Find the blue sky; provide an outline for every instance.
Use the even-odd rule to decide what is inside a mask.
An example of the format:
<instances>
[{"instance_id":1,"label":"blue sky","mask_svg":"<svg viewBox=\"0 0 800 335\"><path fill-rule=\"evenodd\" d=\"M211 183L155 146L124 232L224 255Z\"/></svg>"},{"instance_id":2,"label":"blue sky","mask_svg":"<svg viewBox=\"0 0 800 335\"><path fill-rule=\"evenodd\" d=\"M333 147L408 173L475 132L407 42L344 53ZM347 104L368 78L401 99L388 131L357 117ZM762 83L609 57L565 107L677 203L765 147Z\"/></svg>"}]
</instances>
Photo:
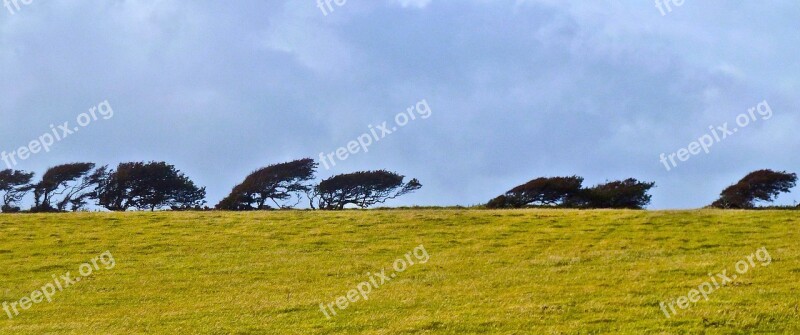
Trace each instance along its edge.
<instances>
[{"instance_id":1,"label":"blue sky","mask_svg":"<svg viewBox=\"0 0 800 335\"><path fill-rule=\"evenodd\" d=\"M799 1L738 2L688 0L664 13L650 1L462 0L349 0L325 16L315 1L88 1L34 0L11 13L4 7L0 13L0 150L12 151L46 132L107 99L113 108L114 118L98 120L14 167L41 173L49 166L74 160L110 164L135 160L166 160L207 188L212 206L251 170L269 164L331 152L425 98L432 111L430 118L416 120L328 170L320 169L319 177L359 170L386 168L422 180L423 189L388 205L476 205L536 176L584 175L587 185L630 177L657 182L651 208L695 208L711 203L722 189L754 169L767 168L800 172L799 146L800 68ZM723 123L734 123L738 115L766 100L774 113L770 119L757 121L667 172L658 155L675 153ZM782 203L794 203L796 194L781 196Z\"/></svg>"}]
</instances>

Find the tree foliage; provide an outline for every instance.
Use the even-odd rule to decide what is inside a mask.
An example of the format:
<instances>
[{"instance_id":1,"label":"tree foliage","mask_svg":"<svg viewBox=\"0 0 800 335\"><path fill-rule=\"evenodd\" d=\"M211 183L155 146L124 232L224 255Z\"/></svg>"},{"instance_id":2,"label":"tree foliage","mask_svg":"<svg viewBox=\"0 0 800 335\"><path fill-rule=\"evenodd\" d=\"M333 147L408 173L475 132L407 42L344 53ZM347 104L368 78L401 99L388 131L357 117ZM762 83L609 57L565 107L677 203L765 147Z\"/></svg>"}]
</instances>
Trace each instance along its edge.
<instances>
[{"instance_id":1,"label":"tree foliage","mask_svg":"<svg viewBox=\"0 0 800 335\"><path fill-rule=\"evenodd\" d=\"M362 171L353 173L336 175L322 181L315 189L319 208L329 210L342 210L348 205L354 205L361 208L366 208L415 191L423 187L417 179L412 179L404 184L404 176L384 170Z\"/></svg>"},{"instance_id":2,"label":"tree foliage","mask_svg":"<svg viewBox=\"0 0 800 335\"><path fill-rule=\"evenodd\" d=\"M751 172L735 184L728 187L721 192L719 199L712 203L712 207L730 209L747 209L754 208L757 201L768 202L773 202L779 194L788 192L796 186L797 176L795 173L788 173L784 171L778 172L767 169Z\"/></svg>"},{"instance_id":3,"label":"tree foliage","mask_svg":"<svg viewBox=\"0 0 800 335\"><path fill-rule=\"evenodd\" d=\"M29 184L35 174L17 170L7 169L0 172L0 192L4 192L2 210L4 212L16 212L21 209L15 204L23 198L25 194L31 190L31 186Z\"/></svg>"},{"instance_id":4,"label":"tree foliage","mask_svg":"<svg viewBox=\"0 0 800 335\"><path fill-rule=\"evenodd\" d=\"M515 207L513 206L517 204L511 204L509 199L505 194L496 197L490 200L486 205L487 208L492 209L514 208L518 208L520 207Z\"/></svg>"},{"instance_id":5,"label":"tree foliage","mask_svg":"<svg viewBox=\"0 0 800 335\"><path fill-rule=\"evenodd\" d=\"M576 176L569 177L548 177L538 178L513 188L504 194L491 200L486 204L487 208L521 208L530 206L545 207L581 208L620 208L641 209L650 203L651 197L647 192L656 184L641 182L632 178L621 181L615 181L588 188L582 188L583 178Z\"/></svg>"},{"instance_id":6,"label":"tree foliage","mask_svg":"<svg viewBox=\"0 0 800 335\"><path fill-rule=\"evenodd\" d=\"M289 162L271 165L255 171L248 175L243 182L235 186L229 195L218 204L215 208L227 210L252 210L269 208L266 202L270 201L280 208L292 208L300 201L302 194L307 193L312 190L312 186L308 182L314 179L317 163L311 159L301 159ZM297 201L293 204L286 203L293 198Z\"/></svg>"},{"instance_id":7,"label":"tree foliage","mask_svg":"<svg viewBox=\"0 0 800 335\"><path fill-rule=\"evenodd\" d=\"M486 205L491 208L519 208L527 206L562 206L566 205L576 196L580 193L583 181L583 177L574 176L570 177L544 177L535 179L513 188L501 196L494 199Z\"/></svg>"},{"instance_id":8,"label":"tree foliage","mask_svg":"<svg viewBox=\"0 0 800 335\"><path fill-rule=\"evenodd\" d=\"M584 190L576 200L576 205L580 207L595 208L636 209L642 209L648 205L651 201L651 195L648 194L649 190L656 186L654 182L642 182L632 178L621 181L614 181L598 185Z\"/></svg>"},{"instance_id":9,"label":"tree foliage","mask_svg":"<svg viewBox=\"0 0 800 335\"><path fill-rule=\"evenodd\" d=\"M191 180L172 165L162 162L129 162L119 164L116 169L104 174L95 193L95 198L100 206L113 211L124 211L132 208L153 210L168 207L175 209L188 209L197 208L205 203L206 192L204 187L199 189Z\"/></svg>"},{"instance_id":10,"label":"tree foliage","mask_svg":"<svg viewBox=\"0 0 800 335\"><path fill-rule=\"evenodd\" d=\"M70 163L56 166L48 169L42 177L41 181L29 186L33 191L35 204L31 211L37 212L58 211L65 211L68 205L72 205L72 210L76 211L82 208L86 204L86 200L94 194L90 191L98 182L105 168L98 169L95 173L91 173L95 166L95 163Z\"/></svg>"}]
</instances>

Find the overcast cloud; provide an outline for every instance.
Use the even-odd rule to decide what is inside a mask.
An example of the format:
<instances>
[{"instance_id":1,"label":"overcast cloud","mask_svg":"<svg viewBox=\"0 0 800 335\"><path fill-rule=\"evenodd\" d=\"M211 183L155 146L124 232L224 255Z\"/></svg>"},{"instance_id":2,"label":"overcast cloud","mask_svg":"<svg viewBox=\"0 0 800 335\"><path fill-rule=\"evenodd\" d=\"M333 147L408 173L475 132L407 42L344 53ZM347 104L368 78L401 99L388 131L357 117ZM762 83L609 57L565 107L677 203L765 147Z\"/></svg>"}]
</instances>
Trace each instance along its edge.
<instances>
[{"instance_id":1,"label":"overcast cloud","mask_svg":"<svg viewBox=\"0 0 800 335\"><path fill-rule=\"evenodd\" d=\"M48 131L50 124L61 124L107 99L114 108L114 118L96 122L15 167L41 174L49 166L76 160L114 165L130 160L166 160L207 188L212 206L249 172L264 165L330 152L424 98L433 110L430 118L416 120L372 146L369 152L354 155L330 170L320 169L320 177L357 170L386 168L422 180L423 189L388 205L468 205L480 203L536 176L582 175L588 184L629 177L657 182L651 208L695 208L711 203L722 189L754 169L767 168L800 172L798 117L800 77L799 1L738 2L690 0L663 16L651 1L471 0L350 0L325 16L314 1L194 1L138 0L93 1L35 0L12 15L4 7L0 13L0 150L11 151ZM660 153L673 153L709 131L708 126L735 122L735 117L766 99L774 112L772 119L758 121L668 172L659 160ZM793 203L798 192L780 197L782 203Z\"/></svg>"}]
</instances>

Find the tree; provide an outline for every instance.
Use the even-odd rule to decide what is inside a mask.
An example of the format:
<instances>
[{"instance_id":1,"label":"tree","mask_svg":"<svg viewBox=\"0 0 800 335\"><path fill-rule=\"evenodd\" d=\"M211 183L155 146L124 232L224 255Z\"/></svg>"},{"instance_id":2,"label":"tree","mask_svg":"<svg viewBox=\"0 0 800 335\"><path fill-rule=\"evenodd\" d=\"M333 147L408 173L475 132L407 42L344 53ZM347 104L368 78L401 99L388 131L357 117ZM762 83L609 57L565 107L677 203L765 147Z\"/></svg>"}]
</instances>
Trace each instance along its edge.
<instances>
[{"instance_id":1,"label":"tree","mask_svg":"<svg viewBox=\"0 0 800 335\"><path fill-rule=\"evenodd\" d=\"M569 177L560 177L538 178L513 188L501 196L494 199L486 205L490 208L519 208L532 205L539 206L563 206L568 205L572 198L578 195L581 190L583 178L576 176Z\"/></svg>"},{"instance_id":2,"label":"tree","mask_svg":"<svg viewBox=\"0 0 800 335\"><path fill-rule=\"evenodd\" d=\"M383 170L376 171L364 171L347 174L342 174L323 180L315 189L316 195L319 199L319 208L329 210L342 210L349 204L364 208L393 199L420 189L422 186L417 179L412 179L405 183L403 181L405 177L396 173Z\"/></svg>"},{"instance_id":3,"label":"tree","mask_svg":"<svg viewBox=\"0 0 800 335\"><path fill-rule=\"evenodd\" d=\"M163 162L129 162L119 164L116 170L112 170L103 174L94 196L100 206L113 211L125 211L131 208L155 210L165 207L169 207L173 209L186 209L197 208L205 203L206 188L199 188L187 177L173 166Z\"/></svg>"},{"instance_id":4,"label":"tree","mask_svg":"<svg viewBox=\"0 0 800 335\"><path fill-rule=\"evenodd\" d=\"M511 204L509 198L505 195L501 195L497 197L490 200L486 205L487 208L491 209L514 208L520 208L514 206L518 204Z\"/></svg>"},{"instance_id":5,"label":"tree","mask_svg":"<svg viewBox=\"0 0 800 335\"><path fill-rule=\"evenodd\" d=\"M252 204L255 200L251 197L246 195L245 185L239 184L232 189L231 193L220 201L214 208L221 210L240 211L253 210L255 209ZM260 206L259 209L268 209L264 206Z\"/></svg>"},{"instance_id":6,"label":"tree","mask_svg":"<svg viewBox=\"0 0 800 335\"><path fill-rule=\"evenodd\" d=\"M99 172L91 173L95 166L95 163L70 163L49 168L42 177L41 182L28 186L33 190L35 204L31 211L37 212L58 211L65 211L68 205L72 204L72 210L77 211L85 204L85 200L93 194L89 190L97 184L104 168L98 169ZM61 195L60 199L56 198Z\"/></svg>"},{"instance_id":7,"label":"tree","mask_svg":"<svg viewBox=\"0 0 800 335\"><path fill-rule=\"evenodd\" d=\"M100 182L94 195L98 205L112 211L125 211L135 206L138 199L133 193L144 193L135 188L144 177L142 175L144 163L138 162L129 162L127 163L120 163L115 170L106 171Z\"/></svg>"},{"instance_id":8,"label":"tree","mask_svg":"<svg viewBox=\"0 0 800 335\"><path fill-rule=\"evenodd\" d=\"M87 205L87 200L93 198L96 192L96 188L100 183L102 179L106 174L107 166L103 166L86 175L77 183L67 191L67 195L64 196L63 200L58 203L57 208L62 211L66 209L66 205L70 204L73 211L77 211L83 208Z\"/></svg>"},{"instance_id":9,"label":"tree","mask_svg":"<svg viewBox=\"0 0 800 335\"><path fill-rule=\"evenodd\" d=\"M581 191L581 194L576 197L573 205L577 207L596 208L637 209L642 209L650 203L652 197L647 192L655 186L655 183L642 182L632 178L622 181L614 181L592 187Z\"/></svg>"},{"instance_id":10,"label":"tree","mask_svg":"<svg viewBox=\"0 0 800 335\"><path fill-rule=\"evenodd\" d=\"M17 212L21 209L15 204L23 198L25 194L31 190L30 183L35 173L29 173L17 170L5 169L7 170L0 171L0 192L4 192L3 199L2 212Z\"/></svg>"},{"instance_id":11,"label":"tree","mask_svg":"<svg viewBox=\"0 0 800 335\"><path fill-rule=\"evenodd\" d=\"M219 203L215 208L226 210L251 210L268 208L267 201L271 202L280 208L293 208L301 199L301 195L310 191L312 187L308 182L314 179L317 163L311 159L302 159L289 162L271 165L255 171L248 175L242 183L234 187L230 194ZM297 203L289 204L285 202L293 198L297 199Z\"/></svg>"},{"instance_id":12,"label":"tree","mask_svg":"<svg viewBox=\"0 0 800 335\"><path fill-rule=\"evenodd\" d=\"M788 192L796 185L797 177L796 173L788 173L784 171L778 172L767 169L752 172L747 175L737 183L726 188L720 194L720 198L710 205L713 207L728 209L746 209L755 208L755 201L773 202L779 194Z\"/></svg>"}]
</instances>

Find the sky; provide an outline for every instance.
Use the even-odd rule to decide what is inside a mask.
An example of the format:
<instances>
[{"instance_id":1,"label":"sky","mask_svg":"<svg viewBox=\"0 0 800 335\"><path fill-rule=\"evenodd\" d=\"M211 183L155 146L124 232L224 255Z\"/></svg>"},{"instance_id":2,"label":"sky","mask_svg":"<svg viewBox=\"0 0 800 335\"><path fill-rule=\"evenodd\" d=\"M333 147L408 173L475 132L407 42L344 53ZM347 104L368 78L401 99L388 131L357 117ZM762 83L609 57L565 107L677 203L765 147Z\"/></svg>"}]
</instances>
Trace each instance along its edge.
<instances>
[{"instance_id":1,"label":"sky","mask_svg":"<svg viewBox=\"0 0 800 335\"><path fill-rule=\"evenodd\" d=\"M41 175L49 166L82 160L110 166L129 161L168 161L206 189L212 207L252 170L271 164L332 153L336 164L318 169L318 178L362 170L388 169L421 180L423 188L386 205L473 205L483 203L517 185L540 176L583 175L586 186L629 177L656 182L651 209L697 208L710 204L723 189L751 171L764 168L800 172L798 128L800 124L800 37L798 33L799 1L754 2L710 0L658 6L652 1L478 0L351 0L336 2L253 0L222 1L122 0L107 1L19 0L0 11L0 151L15 152L32 141L49 142L45 134L68 135L12 166ZM371 144L341 160L335 157L336 150L370 134L386 121L391 134L376 132ZM779 204L793 204L800 193L781 195ZM692 142L706 142L708 153Z\"/></svg>"}]
</instances>

